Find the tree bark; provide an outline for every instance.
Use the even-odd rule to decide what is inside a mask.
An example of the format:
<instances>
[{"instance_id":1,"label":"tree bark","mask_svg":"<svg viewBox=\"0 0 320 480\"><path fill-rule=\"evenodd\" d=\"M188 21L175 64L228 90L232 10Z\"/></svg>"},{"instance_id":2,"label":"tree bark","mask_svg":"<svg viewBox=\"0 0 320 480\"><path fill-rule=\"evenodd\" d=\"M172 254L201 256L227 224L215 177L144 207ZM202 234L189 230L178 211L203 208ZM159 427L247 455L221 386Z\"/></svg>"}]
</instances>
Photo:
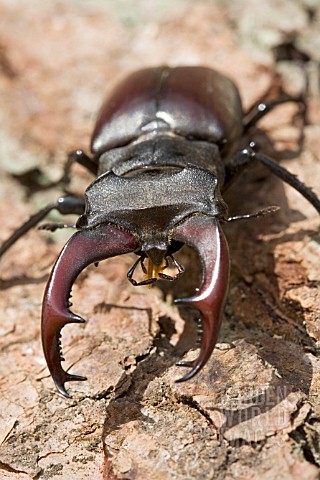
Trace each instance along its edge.
<instances>
[{"instance_id":1,"label":"tree bark","mask_svg":"<svg viewBox=\"0 0 320 480\"><path fill-rule=\"evenodd\" d=\"M63 329L62 346L65 358L64 367L89 379L85 382L68 384L72 399L61 398L55 389L44 362L40 340L40 314L42 295L52 264L71 232L65 229L52 234L35 230L27 234L1 259L0 286L1 323L0 328L1 381L0 420L0 477L7 480L56 479L254 479L317 479L320 465L320 366L319 215L299 194L285 185L258 165L245 172L226 197L231 215L246 214L270 205L280 205L280 212L258 219L232 223L225 227L232 260L229 294L219 341L208 364L198 376L183 385L174 382L182 375L176 360L196 358L196 322L191 312L173 305L173 297L192 293L198 285L199 265L193 252L184 248L179 255L187 273L173 285L162 283L152 288L131 286L125 277L135 258L128 254L85 269L73 287L73 311L87 320L86 324L68 326ZM251 2L207 1L151 2L142 0L124 10L121 2L42 2L31 0L25 3L0 1L1 191L1 242L27 217L60 195L59 189L47 187L60 177L67 152L78 147L87 150L94 116L108 90L129 71L155 64L201 64L222 70L239 85L246 109L267 92L272 98L279 93L279 85L292 94L301 93L308 82L307 115L304 123L295 104L281 105L266 117L243 143L256 139L262 152L274 157L320 195L319 54L320 8L307 9L302 2ZM81 194L93 178L79 166L73 167L71 190Z\"/></svg>"}]
</instances>

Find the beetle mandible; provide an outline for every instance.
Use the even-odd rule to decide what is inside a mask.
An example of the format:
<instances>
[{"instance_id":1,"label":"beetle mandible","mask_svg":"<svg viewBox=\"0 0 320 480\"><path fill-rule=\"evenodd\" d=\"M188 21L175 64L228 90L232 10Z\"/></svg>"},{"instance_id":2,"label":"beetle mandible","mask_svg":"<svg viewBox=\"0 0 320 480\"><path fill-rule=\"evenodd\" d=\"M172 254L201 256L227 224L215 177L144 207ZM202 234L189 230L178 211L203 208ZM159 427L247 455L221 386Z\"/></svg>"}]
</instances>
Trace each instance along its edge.
<instances>
[{"instance_id":1,"label":"beetle mandible","mask_svg":"<svg viewBox=\"0 0 320 480\"><path fill-rule=\"evenodd\" d=\"M60 340L61 329L67 324L85 322L82 318L70 311L69 297L74 280L86 266L110 257L134 251L139 257L127 275L133 285L153 284L158 279L173 280L182 274L183 268L173 256L185 243L194 248L200 257L202 269L202 284L193 297L175 300L199 310L203 332L199 357L191 362L177 362L191 369L179 381L188 380L198 373L209 359L216 343L228 287L229 271L229 255L227 243L220 224L227 221L264 215L274 209L267 208L254 214L228 218L227 208L222 195L237 175L254 160L258 161L298 191L320 212L320 201L314 193L293 175L270 158L254 149L252 145L239 150L239 143L245 132L273 107L282 103L301 99L284 95L270 103L261 103L248 114L244 114L238 89L229 78L210 68L188 66L172 68L162 67L139 70L123 80L104 103L96 122L91 140L91 157L79 150L70 155L65 174L67 179L72 162L77 161L97 177L86 190L83 198L63 196L34 215L5 241L0 249L0 256L19 238L55 208L62 214L78 214L77 229L61 252L53 268L45 290L42 312L42 343L48 367L59 392L66 397L70 396L65 387L66 382L86 379L63 370ZM133 278L135 269L139 262L147 278L139 283ZM173 277L163 273L170 260L178 272Z\"/></svg>"}]
</instances>

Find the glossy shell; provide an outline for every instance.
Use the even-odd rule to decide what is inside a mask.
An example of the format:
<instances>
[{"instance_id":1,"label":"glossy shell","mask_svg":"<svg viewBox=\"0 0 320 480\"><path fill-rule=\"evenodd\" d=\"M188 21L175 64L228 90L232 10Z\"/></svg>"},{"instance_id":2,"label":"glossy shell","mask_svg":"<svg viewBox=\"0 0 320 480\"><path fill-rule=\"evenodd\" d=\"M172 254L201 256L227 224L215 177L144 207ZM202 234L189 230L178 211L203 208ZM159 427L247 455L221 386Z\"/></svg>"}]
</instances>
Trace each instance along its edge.
<instances>
[{"instance_id":1,"label":"glossy shell","mask_svg":"<svg viewBox=\"0 0 320 480\"><path fill-rule=\"evenodd\" d=\"M223 75L216 71L205 67L180 67L174 68L160 67L146 69L135 72L121 82L111 93L104 103L97 120L91 140L91 148L96 158L108 150L126 145L144 135L151 132L162 133L170 132L189 139L195 139L220 144L227 142L226 146L233 149L242 132L242 119L243 115L239 93L233 82Z\"/></svg>"}]
</instances>

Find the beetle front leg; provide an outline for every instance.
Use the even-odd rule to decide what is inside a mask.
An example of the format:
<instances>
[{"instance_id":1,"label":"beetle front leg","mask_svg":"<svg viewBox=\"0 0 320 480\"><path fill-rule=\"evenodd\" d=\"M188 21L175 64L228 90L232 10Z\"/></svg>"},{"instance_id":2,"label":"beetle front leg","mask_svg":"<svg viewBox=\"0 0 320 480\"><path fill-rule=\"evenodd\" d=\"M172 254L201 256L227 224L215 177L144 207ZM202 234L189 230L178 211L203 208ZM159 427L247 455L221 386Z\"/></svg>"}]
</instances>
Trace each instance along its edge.
<instances>
[{"instance_id":1,"label":"beetle front leg","mask_svg":"<svg viewBox=\"0 0 320 480\"><path fill-rule=\"evenodd\" d=\"M192 247L198 252L202 266L202 284L197 295L189 298L181 299L177 299L175 302L193 307L199 310L201 314L201 322L203 331L201 341L201 347L199 356L194 362L178 362L177 365L193 367L189 372L177 381L180 382L188 380L194 376L204 367L211 355L217 340L220 328L221 320L227 293L229 281L229 253L227 243L218 221L214 218L201 215L194 215L176 227L173 233L173 239L183 242Z\"/></svg>"},{"instance_id":2,"label":"beetle front leg","mask_svg":"<svg viewBox=\"0 0 320 480\"><path fill-rule=\"evenodd\" d=\"M42 341L45 358L50 372L59 392L66 397L70 397L64 386L66 382L86 379L77 375L72 375L62 369L61 365L62 357L60 345L60 331L67 323L83 323L83 319L69 310L69 298L72 285L79 274L87 265L114 256L136 250L139 246L133 234L111 225L103 225L91 230L83 230L74 234L62 250L53 268L45 290L42 311Z\"/></svg>"}]
</instances>

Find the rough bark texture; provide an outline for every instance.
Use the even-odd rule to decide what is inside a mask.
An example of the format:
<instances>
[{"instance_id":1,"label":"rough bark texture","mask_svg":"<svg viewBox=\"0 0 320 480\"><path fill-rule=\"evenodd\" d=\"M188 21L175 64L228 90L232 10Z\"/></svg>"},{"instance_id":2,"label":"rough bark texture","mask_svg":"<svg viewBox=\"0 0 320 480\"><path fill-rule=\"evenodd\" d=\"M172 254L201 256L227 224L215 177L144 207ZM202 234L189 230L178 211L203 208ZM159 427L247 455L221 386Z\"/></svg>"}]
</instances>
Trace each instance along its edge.
<instances>
[{"instance_id":1,"label":"rough bark texture","mask_svg":"<svg viewBox=\"0 0 320 480\"><path fill-rule=\"evenodd\" d=\"M174 285L134 288L124 278L134 259L130 255L112 259L82 273L73 289L74 311L88 320L84 326L67 326L63 331L63 351L72 372L88 376L89 382L69 385L73 398L68 400L57 395L44 363L39 336L41 298L51 265L70 233L66 230L51 235L33 230L1 260L0 324L0 477L5 480L58 479L254 479L318 479L320 432L319 281L320 277L319 216L300 195L258 167L247 172L227 196L231 214L247 213L272 203L282 206L280 212L261 219L231 224L226 227L232 259L231 284L220 340L208 365L195 379L185 384L173 383L181 374L174 362L185 354L185 359L195 357L196 330L192 315L173 306L172 298L197 286L197 264L191 251L182 251L180 258L189 273ZM5 239L26 217L59 195L58 190L41 188L59 177L68 150L87 147L94 117L106 92L127 72L149 65L201 64L219 69L237 82L247 108L269 90L276 95L279 82L290 93L300 93L308 83L308 113L303 127L296 117L297 107L289 104L278 108L263 120L254 134L264 152L272 155L320 194L320 138L319 113L320 9L317 2L284 0L198 1L81 1L0 0L1 193L1 240ZM71 189L81 193L92 178L80 167L75 167Z\"/></svg>"}]
</instances>

